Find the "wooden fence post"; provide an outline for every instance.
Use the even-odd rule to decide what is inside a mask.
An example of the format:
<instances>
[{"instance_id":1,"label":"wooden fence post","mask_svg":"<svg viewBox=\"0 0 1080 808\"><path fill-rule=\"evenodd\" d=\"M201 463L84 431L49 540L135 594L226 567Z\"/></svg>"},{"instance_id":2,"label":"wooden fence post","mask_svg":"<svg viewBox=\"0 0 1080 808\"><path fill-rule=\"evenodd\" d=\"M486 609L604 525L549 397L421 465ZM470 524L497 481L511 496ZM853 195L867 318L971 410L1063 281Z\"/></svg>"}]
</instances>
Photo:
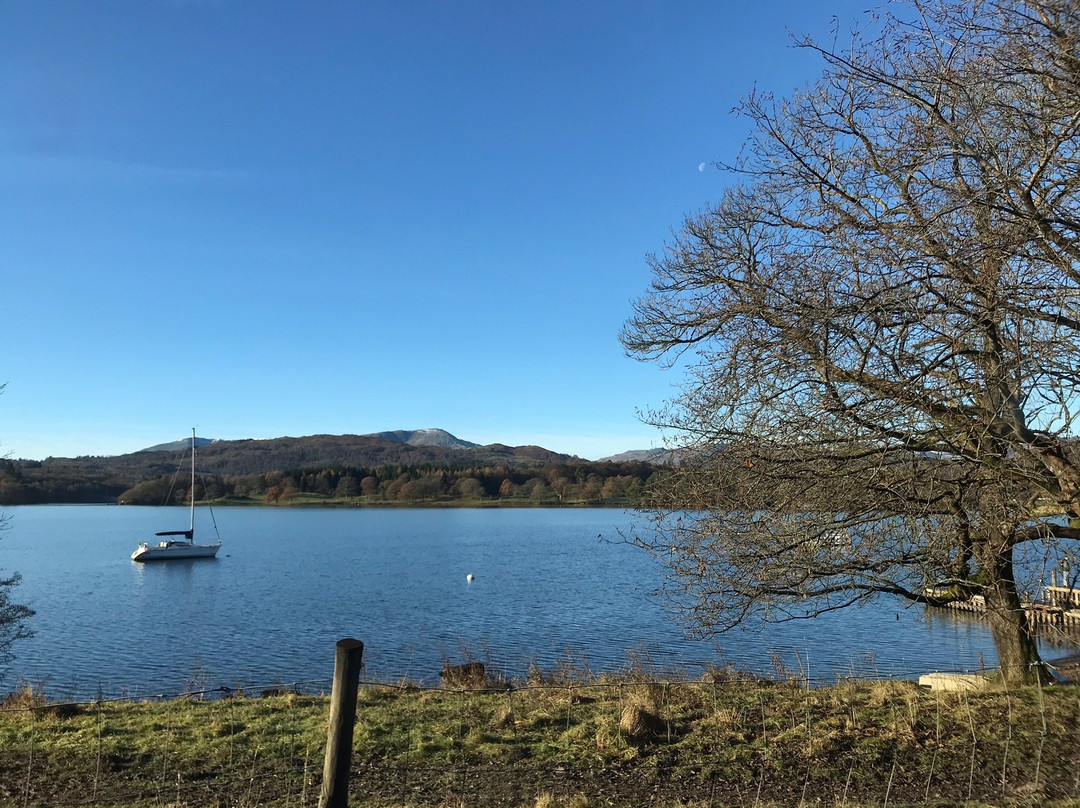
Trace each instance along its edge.
<instances>
[{"instance_id":1,"label":"wooden fence post","mask_svg":"<svg viewBox=\"0 0 1080 808\"><path fill-rule=\"evenodd\" d=\"M349 779L360 669L362 665L363 642L348 638L336 642L334 676L332 689L323 778L318 808L347 808Z\"/></svg>"}]
</instances>

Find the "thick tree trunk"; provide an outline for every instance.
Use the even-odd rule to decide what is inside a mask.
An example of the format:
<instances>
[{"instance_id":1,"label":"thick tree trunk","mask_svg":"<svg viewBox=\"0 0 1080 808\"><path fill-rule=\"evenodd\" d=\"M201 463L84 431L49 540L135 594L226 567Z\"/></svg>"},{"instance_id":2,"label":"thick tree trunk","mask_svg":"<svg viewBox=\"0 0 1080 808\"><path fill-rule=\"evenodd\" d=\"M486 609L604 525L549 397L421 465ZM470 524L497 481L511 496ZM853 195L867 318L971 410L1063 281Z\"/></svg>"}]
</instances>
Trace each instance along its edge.
<instances>
[{"instance_id":1,"label":"thick tree trunk","mask_svg":"<svg viewBox=\"0 0 1080 808\"><path fill-rule=\"evenodd\" d=\"M1030 621L1023 607L1016 589L1012 561L1012 545L999 552L981 552L980 565L989 578L984 593L987 615L998 656L1000 671L1005 682L1010 685L1045 684L1049 682L1049 676L1041 661Z\"/></svg>"},{"instance_id":2,"label":"thick tree trunk","mask_svg":"<svg viewBox=\"0 0 1080 808\"><path fill-rule=\"evenodd\" d=\"M1074 518L1080 518L1080 470L1066 456L1061 447L1057 446L1052 449L1043 450L1037 455L1056 480L1060 490L1056 495L1057 503L1065 513Z\"/></svg>"}]
</instances>

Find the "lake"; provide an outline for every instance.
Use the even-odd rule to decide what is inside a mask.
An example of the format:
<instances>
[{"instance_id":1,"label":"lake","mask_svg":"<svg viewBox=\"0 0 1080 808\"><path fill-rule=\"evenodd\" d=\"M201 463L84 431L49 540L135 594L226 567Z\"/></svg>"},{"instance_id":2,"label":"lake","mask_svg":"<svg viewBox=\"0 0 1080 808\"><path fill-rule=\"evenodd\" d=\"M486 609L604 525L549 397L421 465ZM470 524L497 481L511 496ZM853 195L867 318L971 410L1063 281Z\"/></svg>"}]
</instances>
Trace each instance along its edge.
<instances>
[{"instance_id":1,"label":"lake","mask_svg":"<svg viewBox=\"0 0 1080 808\"><path fill-rule=\"evenodd\" d=\"M934 614L890 600L813 620L763 627L756 625L720 637L717 643L690 640L656 594L663 581L657 565L640 550L618 542L637 517L614 509L348 509L220 508L214 511L224 544L218 559L141 564L128 560L134 547L157 531L186 528L187 509L102 506L25 506L5 508L10 524L0 536L0 569L23 574L14 599L35 608L34 638L20 644L0 686L43 682L53 698L136 697L178 692L190 686L261 688L304 681L311 690L328 689L336 640L349 636L364 640L367 679L437 682L443 662L475 659L511 677L525 676L529 665L587 664L594 673L625 670L632 654L657 668L698 672L706 666L725 663L756 673L774 673L777 661L821 681L841 675L913 677L932 670L972 670L996 662L989 631L982 622ZM196 535L203 542L214 538L207 510L197 518ZM1043 648L1048 659L1076 650Z\"/></svg>"}]
</instances>

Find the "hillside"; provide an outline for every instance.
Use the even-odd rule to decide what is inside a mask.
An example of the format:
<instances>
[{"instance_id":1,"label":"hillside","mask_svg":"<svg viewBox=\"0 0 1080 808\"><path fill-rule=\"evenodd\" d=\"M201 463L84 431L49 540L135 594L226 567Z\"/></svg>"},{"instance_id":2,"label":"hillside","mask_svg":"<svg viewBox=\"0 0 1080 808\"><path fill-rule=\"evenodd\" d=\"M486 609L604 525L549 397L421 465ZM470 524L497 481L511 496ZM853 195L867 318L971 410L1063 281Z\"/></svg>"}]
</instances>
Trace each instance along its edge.
<instances>
[{"instance_id":1,"label":"hillside","mask_svg":"<svg viewBox=\"0 0 1080 808\"><path fill-rule=\"evenodd\" d=\"M460 449L479 448L479 444L463 440L442 429L422 429L418 430L398 430L367 434L365 437L372 437L415 446L435 446Z\"/></svg>"},{"instance_id":2,"label":"hillside","mask_svg":"<svg viewBox=\"0 0 1080 808\"><path fill-rule=\"evenodd\" d=\"M626 451L618 454L601 458L600 462L642 461L657 464L679 465L680 453L676 450L661 448L646 449Z\"/></svg>"},{"instance_id":3,"label":"hillside","mask_svg":"<svg viewBox=\"0 0 1080 808\"><path fill-rule=\"evenodd\" d=\"M574 458L537 447L510 447L499 444L470 448L417 444L367 435L316 435L297 438L253 439L234 441L216 441L198 449L198 468L200 472L223 475L257 474L277 470L344 466L357 467L374 467L386 465L413 465L430 464L443 466L487 464L527 465L532 463L563 462ZM162 468L182 456L183 452L141 452L114 459L134 458L144 454L147 468Z\"/></svg>"},{"instance_id":4,"label":"hillside","mask_svg":"<svg viewBox=\"0 0 1080 808\"><path fill-rule=\"evenodd\" d=\"M373 435L322 435L226 441L197 439L199 477L218 480L215 489L229 496L236 488L230 481L245 479L240 488L254 492L268 490L283 479L286 489L290 478L298 491L326 489L328 476L336 489L343 476L355 479L357 487L365 476L378 478L384 490L396 479L416 480L438 468L453 474L439 478L443 495L452 484L469 476L482 480L488 495L496 495L504 479L519 487L533 478L544 477L546 486L562 478L584 490L590 476L599 481L594 490L611 476L633 476L644 482L649 473L647 464L635 463L631 469L613 463L593 463L536 446L474 445L439 430L403 431ZM113 502L123 493L156 480L170 479L185 461L188 449L165 444L145 450L111 457L49 458L43 461L0 460L0 505L75 502ZM308 488L307 481L322 471L324 479ZM128 501L161 502L148 494ZM427 486L425 490L434 491L440 486ZM561 502L563 495L551 494ZM351 482L341 490L350 491Z\"/></svg>"},{"instance_id":5,"label":"hillside","mask_svg":"<svg viewBox=\"0 0 1080 808\"><path fill-rule=\"evenodd\" d=\"M141 450L147 452L170 451L183 451L190 447L191 442L191 438L183 438L173 441L160 444ZM218 441L215 439L210 439L195 437L196 448L205 446Z\"/></svg>"}]
</instances>

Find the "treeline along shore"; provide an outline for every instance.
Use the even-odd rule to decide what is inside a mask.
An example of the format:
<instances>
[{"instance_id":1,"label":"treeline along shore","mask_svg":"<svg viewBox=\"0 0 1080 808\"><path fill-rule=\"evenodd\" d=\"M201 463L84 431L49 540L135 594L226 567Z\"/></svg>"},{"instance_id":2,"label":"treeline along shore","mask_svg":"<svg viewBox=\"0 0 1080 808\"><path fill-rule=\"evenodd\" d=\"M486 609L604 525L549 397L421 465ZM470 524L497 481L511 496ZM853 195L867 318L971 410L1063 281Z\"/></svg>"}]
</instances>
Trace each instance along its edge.
<instances>
[{"instance_id":1,"label":"treeline along shore","mask_svg":"<svg viewBox=\"0 0 1080 808\"><path fill-rule=\"evenodd\" d=\"M588 461L533 446L511 447L498 444L464 449L433 446L414 446L363 436L316 436L268 440L224 441L199 447L195 499L230 504L452 505L487 504L550 506L569 505L638 505L651 481L664 467L639 460ZM0 459L0 505L84 503L112 503L146 505L182 504L190 501L190 481L176 471L184 464L185 451L145 451L111 457L49 458L43 461Z\"/></svg>"},{"instance_id":2,"label":"treeline along shore","mask_svg":"<svg viewBox=\"0 0 1080 808\"><path fill-rule=\"evenodd\" d=\"M237 504L450 504L587 505L638 504L649 478L658 472L644 463L579 463L551 463L535 469L513 468L507 465L455 468L440 467L426 464L420 466L392 465L370 468L335 468L303 469L237 476L208 476L196 481L195 499ZM188 485L173 485L171 478L161 477L138 483L118 496L119 504L180 504L188 501Z\"/></svg>"}]
</instances>

